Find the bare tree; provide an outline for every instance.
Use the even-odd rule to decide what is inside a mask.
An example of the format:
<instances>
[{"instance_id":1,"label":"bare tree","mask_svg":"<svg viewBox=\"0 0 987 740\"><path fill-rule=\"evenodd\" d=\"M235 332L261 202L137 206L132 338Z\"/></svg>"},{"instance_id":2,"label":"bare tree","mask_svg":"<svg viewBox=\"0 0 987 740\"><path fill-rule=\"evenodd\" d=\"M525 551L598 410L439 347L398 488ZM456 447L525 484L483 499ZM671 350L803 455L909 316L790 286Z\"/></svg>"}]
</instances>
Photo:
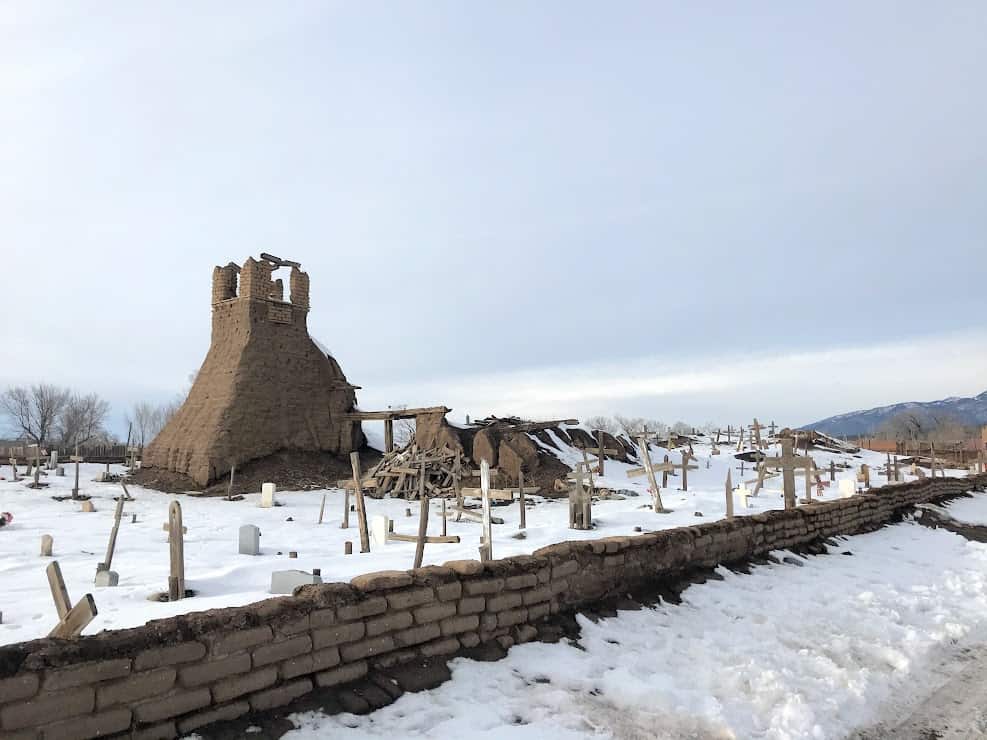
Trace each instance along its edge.
<instances>
[{"instance_id":1,"label":"bare tree","mask_svg":"<svg viewBox=\"0 0 987 740\"><path fill-rule=\"evenodd\" d=\"M95 393L84 395L74 393L66 399L57 420L57 429L61 444L70 448L85 444L105 435L104 425L110 410L110 404Z\"/></svg>"},{"instance_id":2,"label":"bare tree","mask_svg":"<svg viewBox=\"0 0 987 740\"><path fill-rule=\"evenodd\" d=\"M57 420L70 394L68 389L54 385L41 383L30 387L19 386L8 388L0 397L0 410L16 430L18 434L43 447L55 430Z\"/></svg>"},{"instance_id":3,"label":"bare tree","mask_svg":"<svg viewBox=\"0 0 987 740\"><path fill-rule=\"evenodd\" d=\"M671 431L678 435L688 436L692 434L693 430L693 426L682 421L677 421L671 426Z\"/></svg>"},{"instance_id":4,"label":"bare tree","mask_svg":"<svg viewBox=\"0 0 987 740\"><path fill-rule=\"evenodd\" d=\"M633 438L635 435L643 433L646 421L643 417L628 417L621 415L615 415L614 419L619 426L621 431L629 437Z\"/></svg>"},{"instance_id":5,"label":"bare tree","mask_svg":"<svg viewBox=\"0 0 987 740\"><path fill-rule=\"evenodd\" d=\"M612 435L618 433L621 428L618 422L609 417L601 415L585 418L583 425L592 430L598 430L603 431Z\"/></svg>"},{"instance_id":6,"label":"bare tree","mask_svg":"<svg viewBox=\"0 0 987 740\"><path fill-rule=\"evenodd\" d=\"M396 421L394 428L394 442L397 449L404 448L414 440L416 431L416 426L415 419L400 419Z\"/></svg>"}]
</instances>

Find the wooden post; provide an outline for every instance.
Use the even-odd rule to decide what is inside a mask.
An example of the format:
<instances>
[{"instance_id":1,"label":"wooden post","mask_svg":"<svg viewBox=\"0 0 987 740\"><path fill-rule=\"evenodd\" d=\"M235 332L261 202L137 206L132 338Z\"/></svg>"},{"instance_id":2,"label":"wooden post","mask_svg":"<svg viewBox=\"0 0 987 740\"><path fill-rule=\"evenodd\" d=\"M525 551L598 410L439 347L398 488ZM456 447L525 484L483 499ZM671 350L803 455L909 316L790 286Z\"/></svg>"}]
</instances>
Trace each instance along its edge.
<instances>
[{"instance_id":1,"label":"wooden post","mask_svg":"<svg viewBox=\"0 0 987 740\"><path fill-rule=\"evenodd\" d=\"M526 527L526 514L523 467L519 466L519 529L524 530Z\"/></svg>"},{"instance_id":2,"label":"wooden post","mask_svg":"<svg viewBox=\"0 0 987 740\"><path fill-rule=\"evenodd\" d=\"M184 542L181 505L178 501L171 501L169 508L169 534L170 572L168 583L169 601L175 601L183 599L185 595L184 566Z\"/></svg>"},{"instance_id":3,"label":"wooden post","mask_svg":"<svg viewBox=\"0 0 987 740\"><path fill-rule=\"evenodd\" d=\"M726 504L726 518L730 519L734 518L734 501L731 470L728 470L725 486Z\"/></svg>"},{"instance_id":4,"label":"wooden post","mask_svg":"<svg viewBox=\"0 0 987 740\"><path fill-rule=\"evenodd\" d=\"M362 474L359 456L359 452L351 452L350 457L355 487L355 494L358 523L361 545L361 553L370 552L369 535L367 523L365 504L362 487Z\"/></svg>"},{"instance_id":5,"label":"wooden post","mask_svg":"<svg viewBox=\"0 0 987 740\"><path fill-rule=\"evenodd\" d=\"M662 471L662 487L667 489L668 485L669 461L669 455L665 453L663 461L666 467Z\"/></svg>"},{"instance_id":6,"label":"wooden post","mask_svg":"<svg viewBox=\"0 0 987 740\"><path fill-rule=\"evenodd\" d=\"M446 503L446 499L444 495L441 499L441 514L442 524L441 533L443 537L447 536L447 524Z\"/></svg>"},{"instance_id":7,"label":"wooden post","mask_svg":"<svg viewBox=\"0 0 987 740\"><path fill-rule=\"evenodd\" d=\"M641 461L645 469L652 495L653 501L653 509L655 513L667 513L668 510L664 508L650 456L648 444L645 438L639 438L638 443ZM667 475L667 471L663 471L663 475Z\"/></svg>"},{"instance_id":8,"label":"wooden post","mask_svg":"<svg viewBox=\"0 0 987 740\"><path fill-rule=\"evenodd\" d=\"M52 557L53 539L49 533L42 536L41 543L41 548L40 557Z\"/></svg>"},{"instance_id":9,"label":"wooden post","mask_svg":"<svg viewBox=\"0 0 987 740\"><path fill-rule=\"evenodd\" d=\"M483 519L482 532L483 541L480 547L480 558L483 563L492 560L492 526L491 519L490 488L490 468L487 459L481 459L480 471Z\"/></svg>"},{"instance_id":10,"label":"wooden post","mask_svg":"<svg viewBox=\"0 0 987 740\"><path fill-rule=\"evenodd\" d=\"M344 541L344 555L348 555L352 554L352 541Z\"/></svg>"},{"instance_id":11,"label":"wooden post","mask_svg":"<svg viewBox=\"0 0 987 740\"><path fill-rule=\"evenodd\" d=\"M318 522L321 525L323 522L324 513L326 501L326 494L324 493L322 497L319 515Z\"/></svg>"},{"instance_id":12,"label":"wooden post","mask_svg":"<svg viewBox=\"0 0 987 740\"><path fill-rule=\"evenodd\" d=\"M698 466L689 466L689 460L693 458L690 452L686 451L682 451L682 462L680 466L682 473L682 482L681 491L688 491L688 471L691 469L698 469Z\"/></svg>"},{"instance_id":13,"label":"wooden post","mask_svg":"<svg viewBox=\"0 0 987 740\"><path fill-rule=\"evenodd\" d=\"M597 430L597 435L599 460L598 473L602 477L604 474L604 466L605 454L603 432L602 430Z\"/></svg>"},{"instance_id":14,"label":"wooden post","mask_svg":"<svg viewBox=\"0 0 987 740\"><path fill-rule=\"evenodd\" d=\"M115 549L115 544L117 537L123 512L124 500L123 495L118 498L114 516L114 523L112 527L105 558L103 563L98 566L98 570L110 570L111 565Z\"/></svg>"},{"instance_id":15,"label":"wooden post","mask_svg":"<svg viewBox=\"0 0 987 740\"><path fill-rule=\"evenodd\" d=\"M414 563L414 568L418 568L422 566L424 547L427 535L429 504L429 500L425 487L425 454L423 451L422 456L422 464L420 469L419 480L420 516Z\"/></svg>"},{"instance_id":16,"label":"wooden post","mask_svg":"<svg viewBox=\"0 0 987 740\"><path fill-rule=\"evenodd\" d=\"M233 489L235 474L235 464L231 464L230 474L227 492L227 500L232 500L233 496Z\"/></svg>"},{"instance_id":17,"label":"wooden post","mask_svg":"<svg viewBox=\"0 0 987 740\"><path fill-rule=\"evenodd\" d=\"M835 482L835 461L831 459L830 466L830 480L831 482Z\"/></svg>"},{"instance_id":18,"label":"wooden post","mask_svg":"<svg viewBox=\"0 0 987 740\"><path fill-rule=\"evenodd\" d=\"M79 466L82 459L78 453L78 445L75 446L75 454L70 459L75 463L75 479L74 486L72 490L72 497L77 498L79 494L79 474L80 470Z\"/></svg>"},{"instance_id":19,"label":"wooden post","mask_svg":"<svg viewBox=\"0 0 987 740\"><path fill-rule=\"evenodd\" d=\"M384 420L384 439L385 453L392 452L394 448L393 431L393 419L388 418Z\"/></svg>"},{"instance_id":20,"label":"wooden post","mask_svg":"<svg viewBox=\"0 0 987 740\"><path fill-rule=\"evenodd\" d=\"M347 486L344 490L344 511L341 524L341 528L346 529L349 527L350 496L350 490Z\"/></svg>"},{"instance_id":21,"label":"wooden post","mask_svg":"<svg viewBox=\"0 0 987 740\"><path fill-rule=\"evenodd\" d=\"M582 450L583 462L584 466L588 476L588 480L590 495L594 489L594 484L593 477L592 468L589 463L588 456L585 449Z\"/></svg>"}]
</instances>

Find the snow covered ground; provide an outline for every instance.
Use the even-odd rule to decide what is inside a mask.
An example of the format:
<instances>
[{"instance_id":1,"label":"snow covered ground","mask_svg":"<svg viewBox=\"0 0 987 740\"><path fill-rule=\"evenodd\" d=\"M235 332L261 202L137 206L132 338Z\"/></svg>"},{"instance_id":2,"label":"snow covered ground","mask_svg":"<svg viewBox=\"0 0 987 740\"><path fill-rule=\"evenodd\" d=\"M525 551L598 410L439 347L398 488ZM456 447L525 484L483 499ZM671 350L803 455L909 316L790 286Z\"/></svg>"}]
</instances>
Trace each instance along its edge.
<instances>
[{"instance_id":1,"label":"snow covered ground","mask_svg":"<svg viewBox=\"0 0 987 740\"><path fill-rule=\"evenodd\" d=\"M951 519L963 524L972 525L987 526L987 497L978 497L955 499L940 507Z\"/></svg>"},{"instance_id":2,"label":"snow covered ground","mask_svg":"<svg viewBox=\"0 0 987 740\"><path fill-rule=\"evenodd\" d=\"M80 479L81 492L92 496L97 512L83 514L77 501L54 502L52 495L68 495L72 485L73 466L67 465L64 479L48 474L49 488L39 492L8 480L0 480L0 510L14 513L14 523L0 530L0 576L5 586L0 601L0 645L45 636L55 623L54 608L44 570L49 560L39 557L41 536L50 533L54 539L54 558L59 561L71 599L92 592L100 614L85 632L142 625L147 620L193 611L244 604L267 598L272 570L321 568L324 581L345 581L363 572L412 567L414 544L393 543L361 555L354 513L348 530L341 529L343 492L328 491L325 523L316 524L323 491L278 492L279 508L259 509L259 492L237 502L166 494L130 486L136 500L126 504L112 568L120 574L119 587L97 589L92 585L97 565L103 559L120 485L92 482L103 466L83 464ZM709 444L695 446L698 469L689 473L689 492L676 491L680 478L669 478L669 487L662 490L663 502L672 514L654 515L644 477L626 478L627 464L608 461L602 485L639 495L593 503L594 530L568 530L567 502L547 499L528 509L525 539L514 539L518 532L518 504L494 508L506 524L494 527L494 557L525 554L554 542L633 534L636 526L648 531L722 518L725 509L724 482L730 464L735 485L740 482L739 463L724 444L721 455L712 456ZM170 500L181 501L185 527L186 584L197 596L170 604L148 601L149 595L166 590L169 563L166 533L162 530ZM480 524L448 521L448 534L461 536L461 543L425 547L425 565L478 557ZM367 499L368 517L382 513L395 520L395 531L413 535L417 530L418 502ZM736 508L739 516L782 507L779 478L771 480L749 509ZM262 555L255 557L237 554L237 529L247 523L260 527ZM876 467L884 463L883 455L865 452L858 457L813 453L819 468L828 468L830 458ZM559 455L570 465L582 460L582 453L569 447ZM433 502L429 533L440 532L439 506ZM355 554L344 556L345 540L353 541ZM652 459L659 462L667 450L654 447ZM752 479L751 465L746 463L744 479ZM853 470L837 472L839 477L853 478ZM878 486L884 480L874 472L871 483ZM830 500L838 494L833 487L823 497ZM287 558L290 550L298 551L298 559ZM9 465L1 473L9 477Z\"/></svg>"},{"instance_id":3,"label":"snow covered ground","mask_svg":"<svg viewBox=\"0 0 987 740\"><path fill-rule=\"evenodd\" d=\"M296 727L283 740L336 736L351 738L438 737L477 740L506 737L569 740L579 738L766 738L770 740L844 738L856 729L905 711L934 689L936 667L969 645L987 642L987 547L941 529L930 529L908 522L873 533L841 539L830 555L806 558L803 568L788 564L759 566L749 576L718 569L724 579L687 589L682 605L623 612L595 624L581 617L580 645L532 643L513 647L504 661L483 664L461 658L452 661L452 679L434 690L402 696L396 703L366 716L307 713L290 716ZM987 506L987 494L973 500Z\"/></svg>"}]
</instances>

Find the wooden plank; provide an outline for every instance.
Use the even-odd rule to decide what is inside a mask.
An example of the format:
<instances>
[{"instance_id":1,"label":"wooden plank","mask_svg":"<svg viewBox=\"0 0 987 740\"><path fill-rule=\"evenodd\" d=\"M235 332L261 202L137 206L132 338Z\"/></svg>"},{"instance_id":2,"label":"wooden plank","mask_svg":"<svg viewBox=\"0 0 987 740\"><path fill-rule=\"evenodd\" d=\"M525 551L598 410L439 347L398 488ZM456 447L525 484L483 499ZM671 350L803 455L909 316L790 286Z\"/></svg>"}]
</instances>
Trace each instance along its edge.
<instances>
[{"instance_id":1,"label":"wooden plank","mask_svg":"<svg viewBox=\"0 0 987 740\"><path fill-rule=\"evenodd\" d=\"M483 542L480 548L481 561L485 562L493 559L492 548L492 531L490 495L490 469L489 464L484 458L481 462L480 473L483 510Z\"/></svg>"},{"instance_id":2,"label":"wooden plank","mask_svg":"<svg viewBox=\"0 0 987 740\"><path fill-rule=\"evenodd\" d=\"M456 544L460 543L460 536L433 536L425 536L425 542L428 544ZM418 535L410 535L391 532L388 532L386 536L387 541L418 543Z\"/></svg>"},{"instance_id":3,"label":"wooden plank","mask_svg":"<svg viewBox=\"0 0 987 740\"><path fill-rule=\"evenodd\" d=\"M122 496L118 498L114 516L114 523L112 527L105 558L103 564L103 569L108 570L110 569L115 550L115 545L122 516L124 503L124 499Z\"/></svg>"},{"instance_id":4,"label":"wooden plank","mask_svg":"<svg viewBox=\"0 0 987 740\"><path fill-rule=\"evenodd\" d=\"M424 546L426 542L428 521L429 501L425 486L425 466L422 465L420 474L419 485L420 511L419 520L419 524L414 563L414 568L420 568L423 560Z\"/></svg>"},{"instance_id":5,"label":"wooden plank","mask_svg":"<svg viewBox=\"0 0 987 740\"><path fill-rule=\"evenodd\" d=\"M369 536L363 490L362 486L356 486L355 491L358 525L361 543L361 553L370 552ZM354 481L362 481L359 452L351 452L350 457Z\"/></svg>"},{"instance_id":6,"label":"wooden plank","mask_svg":"<svg viewBox=\"0 0 987 740\"><path fill-rule=\"evenodd\" d=\"M184 550L182 516L180 502L172 501L169 506L169 541L170 563L169 588L169 602L183 599L185 595L184 564Z\"/></svg>"},{"instance_id":7,"label":"wooden plank","mask_svg":"<svg viewBox=\"0 0 987 740\"><path fill-rule=\"evenodd\" d=\"M523 468L519 466L519 483L518 487L519 495L519 529L524 530L526 527L526 516L525 493Z\"/></svg>"},{"instance_id":8,"label":"wooden plank","mask_svg":"<svg viewBox=\"0 0 987 740\"><path fill-rule=\"evenodd\" d=\"M69 639L77 637L83 630L99 614L91 594L86 594L65 616L48 635L52 638Z\"/></svg>"},{"instance_id":9,"label":"wooden plank","mask_svg":"<svg viewBox=\"0 0 987 740\"><path fill-rule=\"evenodd\" d=\"M434 407L422 407L418 408L386 410L382 411L357 411L351 412L341 415L341 418L348 421L374 421L404 419L412 419L420 415L429 414L435 414L439 413L444 414L449 413L452 409L442 406L436 406Z\"/></svg>"},{"instance_id":10,"label":"wooden plank","mask_svg":"<svg viewBox=\"0 0 987 740\"><path fill-rule=\"evenodd\" d=\"M64 620L71 608L71 602L60 569L58 561L53 561L46 567L46 573L59 620L60 621Z\"/></svg>"}]
</instances>

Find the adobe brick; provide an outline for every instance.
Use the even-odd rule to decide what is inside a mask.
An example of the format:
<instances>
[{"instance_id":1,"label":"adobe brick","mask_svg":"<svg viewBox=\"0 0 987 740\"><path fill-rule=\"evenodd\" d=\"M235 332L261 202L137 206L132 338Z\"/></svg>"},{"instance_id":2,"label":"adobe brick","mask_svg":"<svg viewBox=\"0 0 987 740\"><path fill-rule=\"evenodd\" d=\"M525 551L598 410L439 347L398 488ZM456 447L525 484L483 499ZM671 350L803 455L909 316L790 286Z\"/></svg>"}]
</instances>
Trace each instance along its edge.
<instances>
[{"instance_id":1,"label":"adobe brick","mask_svg":"<svg viewBox=\"0 0 987 740\"><path fill-rule=\"evenodd\" d=\"M389 635L374 637L357 642L344 645L340 650L341 659L345 663L349 663L359 660L391 651L395 648L394 639Z\"/></svg>"},{"instance_id":2,"label":"adobe brick","mask_svg":"<svg viewBox=\"0 0 987 740\"><path fill-rule=\"evenodd\" d=\"M336 623L336 610L332 608L314 610L310 615L310 627L313 629L331 625Z\"/></svg>"},{"instance_id":3,"label":"adobe brick","mask_svg":"<svg viewBox=\"0 0 987 740\"><path fill-rule=\"evenodd\" d=\"M317 674L315 678L316 684L321 688L325 688L351 682L359 679L365 676L368 671L368 665L366 661L358 661L332 670Z\"/></svg>"},{"instance_id":4,"label":"adobe brick","mask_svg":"<svg viewBox=\"0 0 987 740\"><path fill-rule=\"evenodd\" d=\"M97 687L97 708L102 709L118 704L129 704L143 699L161 695L171 689L175 682L177 673L174 667L166 667L146 672L133 674L126 679Z\"/></svg>"},{"instance_id":5,"label":"adobe brick","mask_svg":"<svg viewBox=\"0 0 987 740\"><path fill-rule=\"evenodd\" d=\"M579 566L577 561L573 560L569 560L552 566L552 580L565 577L579 572Z\"/></svg>"},{"instance_id":6,"label":"adobe brick","mask_svg":"<svg viewBox=\"0 0 987 740\"><path fill-rule=\"evenodd\" d=\"M325 670L340 664L339 648L334 646L306 655L302 655L283 662L280 667L282 679L290 679L298 676Z\"/></svg>"},{"instance_id":7,"label":"adobe brick","mask_svg":"<svg viewBox=\"0 0 987 740\"><path fill-rule=\"evenodd\" d=\"M457 610L457 604L447 602L427 605L414 610L414 619L417 624L423 624L440 620L456 614Z\"/></svg>"},{"instance_id":8,"label":"adobe brick","mask_svg":"<svg viewBox=\"0 0 987 740\"><path fill-rule=\"evenodd\" d=\"M374 596L356 603L338 607L337 610L337 619L341 622L363 619L370 616L374 616L386 612L388 607L388 603L386 598L382 596ZM313 627L317 626L313 618Z\"/></svg>"},{"instance_id":9,"label":"adobe brick","mask_svg":"<svg viewBox=\"0 0 987 740\"><path fill-rule=\"evenodd\" d=\"M311 626L310 614L306 615L279 623L274 626L275 637L292 636L308 631Z\"/></svg>"},{"instance_id":10,"label":"adobe brick","mask_svg":"<svg viewBox=\"0 0 987 740\"><path fill-rule=\"evenodd\" d=\"M450 637L430 642L421 646L420 651L424 657L431 657L449 655L456 653L460 648L460 644L458 639L454 637Z\"/></svg>"},{"instance_id":11,"label":"adobe brick","mask_svg":"<svg viewBox=\"0 0 987 740\"><path fill-rule=\"evenodd\" d=\"M99 681L116 679L128 675L131 667L131 660L127 658L102 661L96 661L77 664L71 667L58 669L46 672L42 686L43 691L56 691L86 685L91 685Z\"/></svg>"},{"instance_id":12,"label":"adobe brick","mask_svg":"<svg viewBox=\"0 0 987 740\"><path fill-rule=\"evenodd\" d=\"M127 736L131 740L171 740L179 735L174 722L170 720L165 722L148 727L136 730L132 730Z\"/></svg>"},{"instance_id":13,"label":"adobe brick","mask_svg":"<svg viewBox=\"0 0 987 740\"><path fill-rule=\"evenodd\" d=\"M312 638L307 634L300 636L256 648L253 652L253 664L254 668L285 660L312 651Z\"/></svg>"},{"instance_id":14,"label":"adobe brick","mask_svg":"<svg viewBox=\"0 0 987 740\"><path fill-rule=\"evenodd\" d=\"M178 673L179 681L185 688L191 688L217 680L235 674L243 673L251 669L251 659L249 653L241 653L229 657L207 661L199 664L181 667Z\"/></svg>"},{"instance_id":15,"label":"adobe brick","mask_svg":"<svg viewBox=\"0 0 987 740\"><path fill-rule=\"evenodd\" d=\"M186 734L204 726L223 721L231 721L240 717L249 712L251 706L245 701L237 701L222 707L218 707L194 714L179 721L177 725L180 734Z\"/></svg>"},{"instance_id":16,"label":"adobe brick","mask_svg":"<svg viewBox=\"0 0 987 740\"><path fill-rule=\"evenodd\" d=\"M252 648L263 643L273 641L273 634L270 626L266 626L234 631L223 637L214 640L212 647L212 655L225 655Z\"/></svg>"},{"instance_id":17,"label":"adobe brick","mask_svg":"<svg viewBox=\"0 0 987 740\"><path fill-rule=\"evenodd\" d=\"M114 710L99 713L94 715L66 720L43 726L41 730L45 740L85 740L89 738L99 737L123 731L130 728L132 715L130 710L125 708L119 708Z\"/></svg>"},{"instance_id":18,"label":"adobe brick","mask_svg":"<svg viewBox=\"0 0 987 740\"><path fill-rule=\"evenodd\" d=\"M413 622L413 617L410 611L398 611L389 613L366 622L366 633L367 637L372 637L389 632L404 629L411 626Z\"/></svg>"},{"instance_id":19,"label":"adobe brick","mask_svg":"<svg viewBox=\"0 0 987 740\"><path fill-rule=\"evenodd\" d=\"M481 612L485 609L486 601L483 596L478 596L476 597L467 597L460 600L458 604L458 610L460 615L467 615Z\"/></svg>"},{"instance_id":20,"label":"adobe brick","mask_svg":"<svg viewBox=\"0 0 987 740\"><path fill-rule=\"evenodd\" d=\"M552 611L552 602L542 602L528 607L528 620L533 622L549 615Z\"/></svg>"},{"instance_id":21,"label":"adobe brick","mask_svg":"<svg viewBox=\"0 0 987 740\"><path fill-rule=\"evenodd\" d=\"M460 598L462 591L462 585L459 580L437 585L434 589L439 600L444 601L454 600Z\"/></svg>"},{"instance_id":22,"label":"adobe brick","mask_svg":"<svg viewBox=\"0 0 987 740\"><path fill-rule=\"evenodd\" d=\"M318 650L327 647L356 641L362 638L365 632L365 626L363 622L344 623L313 631L312 636L313 648Z\"/></svg>"},{"instance_id":23,"label":"adobe brick","mask_svg":"<svg viewBox=\"0 0 987 740\"><path fill-rule=\"evenodd\" d=\"M212 703L212 697L208 688L203 687L187 691L174 693L167 697L138 704L133 707L134 715L139 722L144 723L156 722L190 712L208 706Z\"/></svg>"},{"instance_id":24,"label":"adobe brick","mask_svg":"<svg viewBox=\"0 0 987 740\"><path fill-rule=\"evenodd\" d=\"M414 583L411 575L404 571L390 570L370 573L357 576L351 579L350 585L359 590L367 592L381 591L406 587Z\"/></svg>"},{"instance_id":25,"label":"adobe brick","mask_svg":"<svg viewBox=\"0 0 987 740\"><path fill-rule=\"evenodd\" d=\"M298 698L312 691L313 687L312 679L305 678L275 688L269 689L253 694L249 698L251 709L256 712L263 711L286 705Z\"/></svg>"},{"instance_id":26,"label":"adobe brick","mask_svg":"<svg viewBox=\"0 0 987 740\"><path fill-rule=\"evenodd\" d=\"M467 616L458 616L445 619L440 622L440 626L441 634L445 636L455 635L464 632L475 631L479 626L479 618L476 614Z\"/></svg>"},{"instance_id":27,"label":"adobe brick","mask_svg":"<svg viewBox=\"0 0 987 740\"><path fill-rule=\"evenodd\" d=\"M550 600L552 597L551 589L547 586L541 586L541 587L522 593L522 602L524 605L528 605Z\"/></svg>"},{"instance_id":28,"label":"adobe brick","mask_svg":"<svg viewBox=\"0 0 987 740\"><path fill-rule=\"evenodd\" d=\"M534 573L525 573L505 578L504 585L507 590L515 590L525 588L531 588L537 585L538 579Z\"/></svg>"},{"instance_id":29,"label":"adobe brick","mask_svg":"<svg viewBox=\"0 0 987 740\"><path fill-rule=\"evenodd\" d=\"M52 693L44 693L28 701L3 706L0 710L0 726L9 731L39 725L55 717L67 718L92 712L95 705L95 691L90 686Z\"/></svg>"},{"instance_id":30,"label":"adobe brick","mask_svg":"<svg viewBox=\"0 0 987 740\"><path fill-rule=\"evenodd\" d=\"M430 623L404 630L395 634L394 639L395 644L399 647L406 647L419 644L440 637L441 633L439 625L435 623Z\"/></svg>"},{"instance_id":31,"label":"adobe brick","mask_svg":"<svg viewBox=\"0 0 987 740\"><path fill-rule=\"evenodd\" d=\"M223 680L212 686L212 694L214 702L223 703L247 693L254 692L272 685L277 681L278 671L276 667L272 666L257 671Z\"/></svg>"},{"instance_id":32,"label":"adobe brick","mask_svg":"<svg viewBox=\"0 0 987 740\"><path fill-rule=\"evenodd\" d=\"M480 642L480 636L475 632L469 632L458 636L461 646L468 649L477 646Z\"/></svg>"},{"instance_id":33,"label":"adobe brick","mask_svg":"<svg viewBox=\"0 0 987 740\"><path fill-rule=\"evenodd\" d=\"M205 656L206 652L205 645L199 642L191 641L165 647L148 649L138 654L134 660L133 669L136 673L164 666L180 664L199 660Z\"/></svg>"},{"instance_id":34,"label":"adobe brick","mask_svg":"<svg viewBox=\"0 0 987 740\"><path fill-rule=\"evenodd\" d=\"M5 679L0 679L0 696L4 702L12 702L29 698L35 695L38 691L40 682L37 674L33 673L24 674Z\"/></svg>"},{"instance_id":35,"label":"adobe brick","mask_svg":"<svg viewBox=\"0 0 987 740\"><path fill-rule=\"evenodd\" d=\"M430 587L419 587L388 593L386 597L388 604L391 609L407 609L427 603L435 599L435 595L433 591Z\"/></svg>"},{"instance_id":36,"label":"adobe brick","mask_svg":"<svg viewBox=\"0 0 987 740\"><path fill-rule=\"evenodd\" d=\"M488 598L486 605L486 611L491 612L499 612L508 609L512 609L522 605L523 600L521 594L516 592L508 592Z\"/></svg>"},{"instance_id":37,"label":"adobe brick","mask_svg":"<svg viewBox=\"0 0 987 740\"><path fill-rule=\"evenodd\" d=\"M501 612L497 614L497 627L509 627L526 622L528 614L527 609L523 608L519 608Z\"/></svg>"},{"instance_id":38,"label":"adobe brick","mask_svg":"<svg viewBox=\"0 0 987 740\"><path fill-rule=\"evenodd\" d=\"M466 581L463 586L465 594L469 596L500 593L504 586L504 579L500 578L487 578L482 579Z\"/></svg>"}]
</instances>

